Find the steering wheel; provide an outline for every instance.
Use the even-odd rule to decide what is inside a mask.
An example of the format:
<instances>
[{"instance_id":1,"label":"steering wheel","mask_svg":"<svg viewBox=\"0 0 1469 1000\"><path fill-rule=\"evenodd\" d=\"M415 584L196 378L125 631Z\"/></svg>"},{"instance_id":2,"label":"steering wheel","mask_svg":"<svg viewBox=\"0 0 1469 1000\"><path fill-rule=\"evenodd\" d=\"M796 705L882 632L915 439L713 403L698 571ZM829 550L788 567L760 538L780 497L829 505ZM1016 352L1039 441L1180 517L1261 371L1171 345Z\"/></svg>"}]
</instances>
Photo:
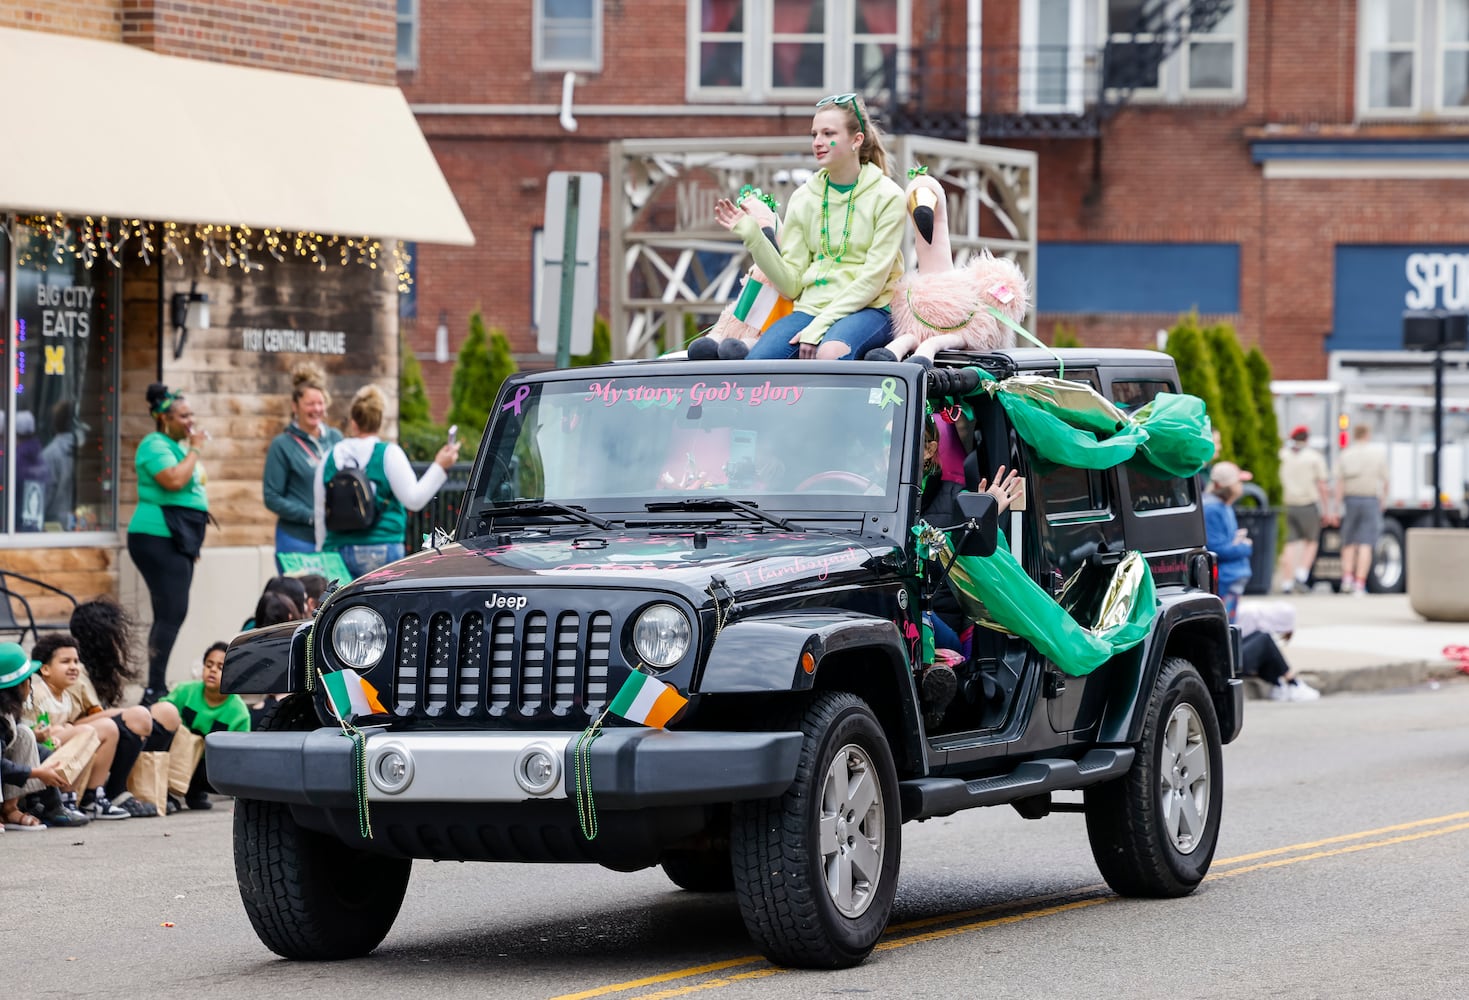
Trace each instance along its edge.
<instances>
[{"instance_id":1,"label":"steering wheel","mask_svg":"<svg viewBox=\"0 0 1469 1000\"><path fill-rule=\"evenodd\" d=\"M856 473L842 470L827 470L808 477L795 486L794 492L813 492L818 484L828 481L856 488L851 490L836 490L827 492L853 492L862 494L877 488L874 482Z\"/></svg>"}]
</instances>

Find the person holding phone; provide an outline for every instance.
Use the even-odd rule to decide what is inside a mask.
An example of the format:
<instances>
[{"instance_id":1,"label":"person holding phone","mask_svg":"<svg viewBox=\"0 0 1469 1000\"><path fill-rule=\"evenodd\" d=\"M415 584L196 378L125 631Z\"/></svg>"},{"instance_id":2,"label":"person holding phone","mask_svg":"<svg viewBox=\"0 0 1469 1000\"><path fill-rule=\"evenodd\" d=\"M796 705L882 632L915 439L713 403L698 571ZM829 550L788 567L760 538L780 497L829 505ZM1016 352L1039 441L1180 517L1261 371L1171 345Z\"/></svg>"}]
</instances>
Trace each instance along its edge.
<instances>
[{"instance_id":1,"label":"person holding phone","mask_svg":"<svg viewBox=\"0 0 1469 1000\"><path fill-rule=\"evenodd\" d=\"M374 384L361 388L351 400L346 438L329 449L317 473L314 488L314 524L318 551L338 552L354 578L405 557L406 511L418 511L427 505L447 479L447 470L458 460L457 428L451 428L450 439L438 452L422 478L416 477L404 450L398 445L378 438L386 405L386 396ZM350 531L329 530L325 511L326 485L345 466L362 469L375 494L378 515L370 527Z\"/></svg>"}]
</instances>

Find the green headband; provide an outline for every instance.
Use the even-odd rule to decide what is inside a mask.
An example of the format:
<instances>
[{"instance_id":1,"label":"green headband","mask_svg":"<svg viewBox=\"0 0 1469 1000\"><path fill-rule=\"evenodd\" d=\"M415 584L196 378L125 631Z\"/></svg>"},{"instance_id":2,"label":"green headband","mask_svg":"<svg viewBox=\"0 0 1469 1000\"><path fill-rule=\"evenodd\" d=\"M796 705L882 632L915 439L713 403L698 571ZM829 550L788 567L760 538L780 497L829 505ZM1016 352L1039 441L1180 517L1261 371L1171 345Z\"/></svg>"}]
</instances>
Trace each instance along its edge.
<instances>
[{"instance_id":1,"label":"green headband","mask_svg":"<svg viewBox=\"0 0 1469 1000\"><path fill-rule=\"evenodd\" d=\"M163 414L167 412L175 402L184 398L184 393L179 393L167 392L164 397L153 405L151 412L155 416Z\"/></svg>"}]
</instances>

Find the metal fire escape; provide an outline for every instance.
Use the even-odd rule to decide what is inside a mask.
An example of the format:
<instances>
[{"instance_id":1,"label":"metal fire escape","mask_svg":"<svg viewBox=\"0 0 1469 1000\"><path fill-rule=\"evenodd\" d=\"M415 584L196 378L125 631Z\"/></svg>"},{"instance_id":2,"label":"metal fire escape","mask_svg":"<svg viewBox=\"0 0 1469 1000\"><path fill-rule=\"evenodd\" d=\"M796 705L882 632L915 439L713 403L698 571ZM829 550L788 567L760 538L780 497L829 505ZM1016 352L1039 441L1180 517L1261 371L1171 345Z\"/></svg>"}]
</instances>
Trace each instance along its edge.
<instances>
[{"instance_id":1,"label":"metal fire escape","mask_svg":"<svg viewBox=\"0 0 1469 1000\"><path fill-rule=\"evenodd\" d=\"M1134 24L1125 29L1112 28L1104 45L1080 48L1064 46L990 47L982 48L980 82L983 106L977 125L981 140L1041 138L1096 138L1104 125L1136 92L1157 86L1161 65L1183 45L1189 34L1209 32L1234 8L1235 0L1157 0L1143 5ZM966 140L973 124L966 113L966 49L961 45L943 43L896 51L859 87L882 112L891 132Z\"/></svg>"}]
</instances>

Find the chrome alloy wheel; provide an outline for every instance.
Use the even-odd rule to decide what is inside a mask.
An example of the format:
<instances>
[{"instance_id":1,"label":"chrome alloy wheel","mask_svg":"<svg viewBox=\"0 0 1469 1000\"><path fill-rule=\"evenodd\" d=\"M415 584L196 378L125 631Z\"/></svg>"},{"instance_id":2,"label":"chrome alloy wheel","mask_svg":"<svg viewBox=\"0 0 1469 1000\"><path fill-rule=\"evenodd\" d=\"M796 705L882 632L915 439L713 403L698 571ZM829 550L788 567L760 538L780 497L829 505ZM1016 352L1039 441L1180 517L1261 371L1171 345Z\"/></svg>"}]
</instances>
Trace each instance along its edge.
<instances>
[{"instance_id":1,"label":"chrome alloy wheel","mask_svg":"<svg viewBox=\"0 0 1469 1000\"><path fill-rule=\"evenodd\" d=\"M818 822L819 845L828 893L837 909L847 918L860 917L872 902L880 880L884 847L884 806L876 770L865 750L854 744L846 744L836 752L823 782L821 811Z\"/></svg>"},{"instance_id":2,"label":"chrome alloy wheel","mask_svg":"<svg viewBox=\"0 0 1469 1000\"><path fill-rule=\"evenodd\" d=\"M1200 716L1190 704L1181 701L1173 710L1168 719L1162 744L1159 774L1161 789L1159 804L1163 814L1164 826L1175 848L1182 854L1190 854L1198 845L1208 823L1211 779L1205 731Z\"/></svg>"}]
</instances>

